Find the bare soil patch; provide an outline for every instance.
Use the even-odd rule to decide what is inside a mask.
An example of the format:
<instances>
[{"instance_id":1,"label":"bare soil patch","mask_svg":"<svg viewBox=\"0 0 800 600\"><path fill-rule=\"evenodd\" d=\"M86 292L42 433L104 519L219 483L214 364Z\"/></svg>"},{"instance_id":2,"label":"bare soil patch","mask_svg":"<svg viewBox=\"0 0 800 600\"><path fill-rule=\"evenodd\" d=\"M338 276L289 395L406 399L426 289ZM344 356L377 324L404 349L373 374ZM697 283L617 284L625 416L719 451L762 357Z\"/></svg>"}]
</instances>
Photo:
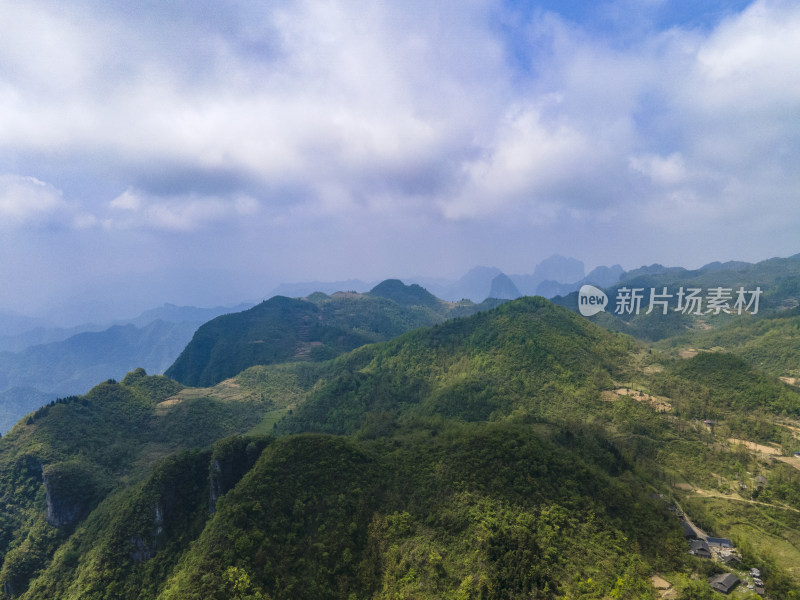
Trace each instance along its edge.
<instances>
[{"instance_id":1,"label":"bare soil patch","mask_svg":"<svg viewBox=\"0 0 800 600\"><path fill-rule=\"evenodd\" d=\"M729 442L734 445L738 444L743 445L747 448L752 451L775 456L781 454L781 450L777 448L769 446L734 438L728 438Z\"/></svg>"},{"instance_id":2,"label":"bare soil patch","mask_svg":"<svg viewBox=\"0 0 800 600\"><path fill-rule=\"evenodd\" d=\"M695 488L694 493L700 496L723 499L724 500L739 502L763 506L796 512L800 512L800 510L784 504L763 502L762 501L754 500L730 494L725 494L717 491Z\"/></svg>"},{"instance_id":3,"label":"bare soil patch","mask_svg":"<svg viewBox=\"0 0 800 600\"><path fill-rule=\"evenodd\" d=\"M790 457L780 456L782 457L777 457L777 459L799 470L800 470L800 458L794 456Z\"/></svg>"},{"instance_id":4,"label":"bare soil patch","mask_svg":"<svg viewBox=\"0 0 800 600\"><path fill-rule=\"evenodd\" d=\"M672 410L672 406L668 398L655 396L636 390L625 387L620 387L610 391L604 391L601 395L602 399L606 401L613 401L620 396L627 396L637 401L649 406L658 412L668 412Z\"/></svg>"},{"instance_id":5,"label":"bare soil patch","mask_svg":"<svg viewBox=\"0 0 800 600\"><path fill-rule=\"evenodd\" d=\"M652 585L658 590L666 590L672 587L671 583L659 575L655 574L651 576Z\"/></svg>"},{"instance_id":6,"label":"bare soil patch","mask_svg":"<svg viewBox=\"0 0 800 600\"><path fill-rule=\"evenodd\" d=\"M171 408L181 403L186 398L180 395L187 390L182 390L177 395L172 396L161 402L156 405L155 410L155 414L158 416L163 416L167 414Z\"/></svg>"},{"instance_id":7,"label":"bare soil patch","mask_svg":"<svg viewBox=\"0 0 800 600\"><path fill-rule=\"evenodd\" d=\"M155 414L158 416L163 416L168 413L171 409L185 401L201 398L208 398L221 401L243 401L255 399L255 393L250 390L245 389L233 379L228 379L210 388L187 388L157 404L155 408Z\"/></svg>"},{"instance_id":8,"label":"bare soil patch","mask_svg":"<svg viewBox=\"0 0 800 600\"><path fill-rule=\"evenodd\" d=\"M785 423L780 423L778 424L792 431L797 434L800 434L800 427L793 425L792 425Z\"/></svg>"}]
</instances>

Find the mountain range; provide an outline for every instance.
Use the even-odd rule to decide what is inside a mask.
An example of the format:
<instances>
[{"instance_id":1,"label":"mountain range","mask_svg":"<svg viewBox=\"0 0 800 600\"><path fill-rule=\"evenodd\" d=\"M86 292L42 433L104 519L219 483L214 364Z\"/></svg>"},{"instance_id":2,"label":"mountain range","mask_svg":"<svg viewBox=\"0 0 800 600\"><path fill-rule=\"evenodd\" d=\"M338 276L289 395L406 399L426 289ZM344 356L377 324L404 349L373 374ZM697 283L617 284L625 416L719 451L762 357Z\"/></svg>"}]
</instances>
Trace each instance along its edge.
<instances>
[{"instance_id":1,"label":"mountain range","mask_svg":"<svg viewBox=\"0 0 800 600\"><path fill-rule=\"evenodd\" d=\"M218 317L199 328L189 343L166 374L185 385L210 386L235 375L249 366L307 360L318 361L326 360L365 344L387 340L407 331L496 306L500 302L491 299L479 304L466 301L451 303L440 300L419 285L408 286L397 280L385 280L366 293L340 292L329 295L317 292L304 299L276 296L246 311Z\"/></svg>"},{"instance_id":2,"label":"mountain range","mask_svg":"<svg viewBox=\"0 0 800 600\"><path fill-rule=\"evenodd\" d=\"M457 280L440 277L415 277L403 278L404 283L420 285L439 298L449 301L471 300L478 303L488 298L506 298L493 293L493 281L500 275L509 278L515 287L506 287L507 293L515 293L514 298L524 295L541 295L547 297L566 294L577 289L586 282L605 287L612 285L618 281L625 271L618 264L611 267L599 266L585 276L584 264L579 260L554 254L537 264L531 274L506 274L498 268L483 266L474 267ZM291 297L306 297L317 291L329 294L339 291L367 292L378 282L369 283L356 279L346 281L282 283L271 291L270 296L281 295Z\"/></svg>"},{"instance_id":3,"label":"mountain range","mask_svg":"<svg viewBox=\"0 0 800 600\"><path fill-rule=\"evenodd\" d=\"M716 598L707 580L727 572L742 583L735 596L747 600L759 597L745 586L756 567L771 598L797 598L800 587L800 461L799 314L800 256L749 265L712 265L692 272L650 267L605 291L612 298L624 286L762 286L764 304L758 314L691 315L659 336L645 335L655 315L615 315L611 310L584 319L573 296L557 299L566 306L531 297L482 304L444 302L419 286L388 279L367 292L318 293L302 298L275 297L247 310L215 318L201 326L165 378L136 368L120 379L103 381L87 393L52 401L19 421L0 443L0 598L93 599L514 598L659 598L665 581L675 599ZM684 535L689 530L731 545L705 559L692 554Z\"/></svg>"},{"instance_id":4,"label":"mountain range","mask_svg":"<svg viewBox=\"0 0 800 600\"><path fill-rule=\"evenodd\" d=\"M122 378L129 370L140 366L155 374L163 373L174 361L202 323L223 313L240 311L250 306L245 304L229 307L203 308L185 307L166 304L158 308L149 310L132 319L119 320L110 325L86 324L67 329L42 326L42 321L24 320L20 322L37 324L36 328L0 337L0 397L0 434L6 432L23 415L58 397L85 393L99 381L111 378Z\"/></svg>"}]
</instances>

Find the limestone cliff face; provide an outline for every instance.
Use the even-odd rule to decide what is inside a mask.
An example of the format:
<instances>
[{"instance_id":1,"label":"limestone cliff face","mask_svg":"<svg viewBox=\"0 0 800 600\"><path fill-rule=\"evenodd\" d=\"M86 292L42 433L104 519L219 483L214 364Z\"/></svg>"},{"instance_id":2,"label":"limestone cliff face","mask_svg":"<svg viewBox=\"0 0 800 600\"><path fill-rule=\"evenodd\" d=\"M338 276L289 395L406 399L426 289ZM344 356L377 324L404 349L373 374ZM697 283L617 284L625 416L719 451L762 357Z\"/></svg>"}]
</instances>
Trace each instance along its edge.
<instances>
[{"instance_id":1,"label":"limestone cliff face","mask_svg":"<svg viewBox=\"0 0 800 600\"><path fill-rule=\"evenodd\" d=\"M133 549L130 555L133 560L138 563L144 562L154 557L164 542L165 533L164 528L164 509L161 503L157 503L154 508L153 528L149 536L135 535L130 538Z\"/></svg>"},{"instance_id":2,"label":"limestone cliff face","mask_svg":"<svg viewBox=\"0 0 800 600\"><path fill-rule=\"evenodd\" d=\"M217 500L224 493L223 489L224 481L223 467L221 461L218 459L212 459L210 467L209 500L209 512L213 514L215 512Z\"/></svg>"},{"instance_id":3,"label":"limestone cliff face","mask_svg":"<svg viewBox=\"0 0 800 600\"><path fill-rule=\"evenodd\" d=\"M198 536L203 529L208 508L207 504L209 480L209 464L212 458L210 451L188 451L165 459L154 466L150 475L131 496L118 517L120 541L127 542L127 555L134 563L142 563L153 560L158 561L165 554L174 553L176 545L184 544Z\"/></svg>"},{"instance_id":4,"label":"limestone cliff face","mask_svg":"<svg viewBox=\"0 0 800 600\"><path fill-rule=\"evenodd\" d=\"M43 483L45 487L46 509L46 519L49 524L58 528L66 528L77 522L94 507L98 500L99 487L96 476L90 466L74 461L46 465L42 473Z\"/></svg>"},{"instance_id":5,"label":"limestone cliff face","mask_svg":"<svg viewBox=\"0 0 800 600\"><path fill-rule=\"evenodd\" d=\"M215 446L209 467L209 511L212 515L216 509L216 505L219 498L233 488L244 475L253 466L268 442L264 439L235 438L230 440L226 440Z\"/></svg>"},{"instance_id":6,"label":"limestone cliff face","mask_svg":"<svg viewBox=\"0 0 800 600\"><path fill-rule=\"evenodd\" d=\"M61 529L76 522L82 510L82 506L80 502L72 497L67 498L55 492L49 478L45 476L44 483L46 490L46 502L47 510L46 519L49 524Z\"/></svg>"}]
</instances>

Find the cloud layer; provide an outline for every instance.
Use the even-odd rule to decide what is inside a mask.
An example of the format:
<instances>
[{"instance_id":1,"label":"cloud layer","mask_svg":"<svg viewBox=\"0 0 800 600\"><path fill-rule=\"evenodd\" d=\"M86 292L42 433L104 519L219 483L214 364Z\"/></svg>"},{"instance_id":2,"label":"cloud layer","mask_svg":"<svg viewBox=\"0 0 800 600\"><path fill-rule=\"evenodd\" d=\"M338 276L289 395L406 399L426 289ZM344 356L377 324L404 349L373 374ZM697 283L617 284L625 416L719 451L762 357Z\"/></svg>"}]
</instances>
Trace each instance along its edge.
<instances>
[{"instance_id":1,"label":"cloud layer","mask_svg":"<svg viewBox=\"0 0 800 600\"><path fill-rule=\"evenodd\" d=\"M19 236L46 223L96 236L142 231L157 245L192 244L214 231L231 260L260 251L282 259L281 248L320 239L316 253L334 252L322 244L341 244L358 232L407 227L410 237L427 231L431 254L444 252L438 240L482 227L506 238L534 231L528 264L555 250L564 234L647 230L654 249L641 257L676 262L691 258L761 258L760 253L793 254L800 217L800 4L781 0L758 0L741 10L702 21L673 19L667 28L653 17L664 4L607 3L602 24L541 7L523 13L517 5L488 0L437 3L311 2L147 4L137 8L121 2L54 2L39 0L0 6L0 219ZM487 241L460 262L444 260L440 267L456 269L490 261L512 271L520 264L497 253L480 260L480 252L498 246ZM598 261L622 261L620 240L609 240L598 252ZM751 244L738 254L732 226L748 223ZM386 269L420 273L431 266L398 259ZM273 275L321 276L302 262ZM364 254L363 248L348 248L339 255L343 264ZM588 247L571 252L591 263ZM525 240L516 240L506 250L515 255ZM344 276L364 276L356 263Z\"/></svg>"}]
</instances>

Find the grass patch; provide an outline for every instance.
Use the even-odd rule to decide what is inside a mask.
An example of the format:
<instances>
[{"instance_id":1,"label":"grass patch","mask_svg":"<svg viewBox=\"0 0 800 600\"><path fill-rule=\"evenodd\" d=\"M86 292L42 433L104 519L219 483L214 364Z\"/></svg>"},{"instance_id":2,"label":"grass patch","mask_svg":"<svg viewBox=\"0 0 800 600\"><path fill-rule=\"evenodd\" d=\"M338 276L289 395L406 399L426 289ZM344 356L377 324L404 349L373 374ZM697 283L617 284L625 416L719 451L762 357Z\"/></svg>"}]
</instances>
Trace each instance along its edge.
<instances>
[{"instance_id":1,"label":"grass patch","mask_svg":"<svg viewBox=\"0 0 800 600\"><path fill-rule=\"evenodd\" d=\"M796 584L800 585L800 537L797 531L787 530L781 537L766 532L757 526L742 523L730 526L730 534L733 538L744 539L760 554L770 554L776 562Z\"/></svg>"},{"instance_id":2,"label":"grass patch","mask_svg":"<svg viewBox=\"0 0 800 600\"><path fill-rule=\"evenodd\" d=\"M281 408L267 412L259 423L248 431L246 435L269 435L272 433L276 423L289 413L290 408Z\"/></svg>"}]
</instances>

